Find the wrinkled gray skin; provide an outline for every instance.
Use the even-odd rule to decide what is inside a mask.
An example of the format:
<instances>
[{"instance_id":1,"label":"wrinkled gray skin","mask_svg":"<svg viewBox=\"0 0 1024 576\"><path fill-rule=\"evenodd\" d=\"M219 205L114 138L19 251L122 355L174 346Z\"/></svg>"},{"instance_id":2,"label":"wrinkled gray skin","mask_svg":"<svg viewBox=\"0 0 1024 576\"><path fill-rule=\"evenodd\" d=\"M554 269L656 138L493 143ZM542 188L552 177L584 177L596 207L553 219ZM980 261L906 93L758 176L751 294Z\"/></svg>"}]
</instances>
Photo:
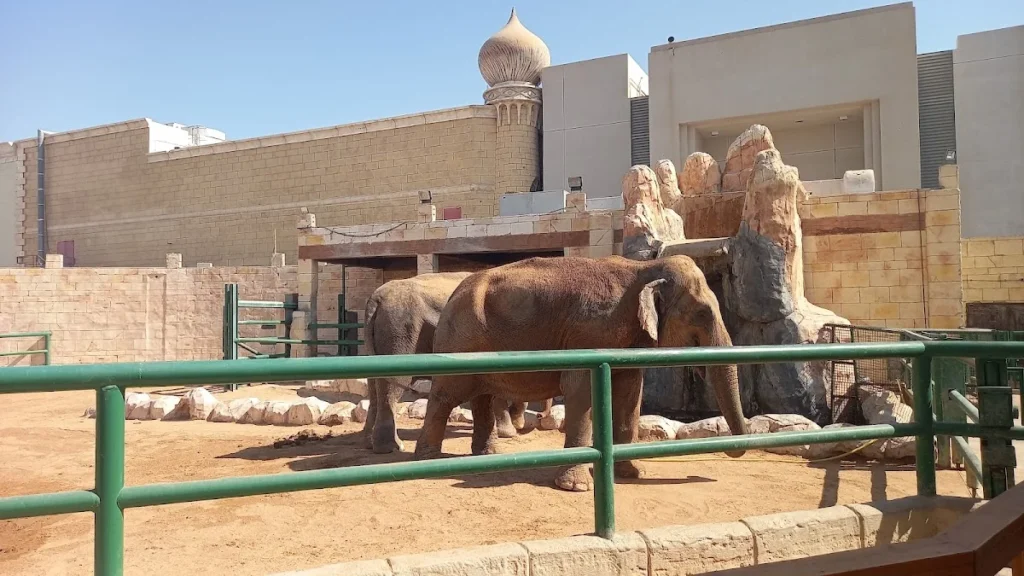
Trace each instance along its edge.
<instances>
[{"instance_id":1,"label":"wrinkled gray skin","mask_svg":"<svg viewBox=\"0 0 1024 576\"><path fill-rule=\"evenodd\" d=\"M465 272L423 274L407 279L389 281L373 292L367 302L365 312L364 347L366 355L383 355L431 353L434 333L439 315L451 293L471 273ZM363 431L367 447L378 453L388 453L402 450L403 444L396 433L395 414L397 404L405 389L410 388L413 378L407 377L368 378L369 409ZM492 417L496 423L498 437L514 437L525 424L525 402L509 402L495 396Z\"/></svg>"},{"instance_id":2,"label":"wrinkled gray skin","mask_svg":"<svg viewBox=\"0 0 1024 576\"><path fill-rule=\"evenodd\" d=\"M435 353L655 347L732 346L717 300L695 262L685 255L640 262L614 256L600 259L578 258L533 258L475 273L454 290L438 320L433 349ZM439 457L449 415L456 406L471 400L474 422L473 454L495 453L492 397L499 396L518 401L536 401L565 394L565 448L591 444L589 370L561 372L436 376L428 401L425 421L415 451L416 458ZM612 372L612 411L614 443L623 444L637 442L642 382L642 369L619 369ZM733 435L747 434L747 425L741 406L736 365L718 365L705 369L720 408ZM591 490L593 483L588 464L562 467L554 482L561 489L579 491ZM616 477L638 478L644 474L638 463L630 461L615 462ZM744 452L729 452L736 458Z\"/></svg>"}]
</instances>

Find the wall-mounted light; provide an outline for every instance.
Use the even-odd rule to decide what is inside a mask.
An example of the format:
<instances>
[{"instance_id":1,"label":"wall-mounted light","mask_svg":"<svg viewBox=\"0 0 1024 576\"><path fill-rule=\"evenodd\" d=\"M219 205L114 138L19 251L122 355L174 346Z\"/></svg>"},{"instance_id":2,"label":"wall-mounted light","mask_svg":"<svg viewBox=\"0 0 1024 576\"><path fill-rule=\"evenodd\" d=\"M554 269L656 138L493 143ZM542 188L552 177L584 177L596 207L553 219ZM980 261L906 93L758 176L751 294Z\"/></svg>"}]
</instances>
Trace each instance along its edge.
<instances>
[{"instance_id":1,"label":"wall-mounted light","mask_svg":"<svg viewBox=\"0 0 1024 576\"><path fill-rule=\"evenodd\" d=\"M801 119L799 119L794 122L798 123L802 123L805 121Z\"/></svg>"},{"instance_id":2,"label":"wall-mounted light","mask_svg":"<svg viewBox=\"0 0 1024 576\"><path fill-rule=\"evenodd\" d=\"M568 178L568 184L571 192L577 192L582 190L582 176L574 176Z\"/></svg>"},{"instance_id":3,"label":"wall-mounted light","mask_svg":"<svg viewBox=\"0 0 1024 576\"><path fill-rule=\"evenodd\" d=\"M844 115L841 115L839 118L840 121L846 121L848 120L848 116Z\"/></svg>"},{"instance_id":4,"label":"wall-mounted light","mask_svg":"<svg viewBox=\"0 0 1024 576\"><path fill-rule=\"evenodd\" d=\"M432 194L430 190L427 190L418 192L419 200L421 204L430 204L432 201Z\"/></svg>"},{"instance_id":5,"label":"wall-mounted light","mask_svg":"<svg viewBox=\"0 0 1024 576\"><path fill-rule=\"evenodd\" d=\"M711 131L711 136L717 136L719 135L719 131Z\"/></svg>"},{"instance_id":6,"label":"wall-mounted light","mask_svg":"<svg viewBox=\"0 0 1024 576\"><path fill-rule=\"evenodd\" d=\"M948 150L945 156L945 160L952 163L956 161L956 151L952 150Z\"/></svg>"}]
</instances>

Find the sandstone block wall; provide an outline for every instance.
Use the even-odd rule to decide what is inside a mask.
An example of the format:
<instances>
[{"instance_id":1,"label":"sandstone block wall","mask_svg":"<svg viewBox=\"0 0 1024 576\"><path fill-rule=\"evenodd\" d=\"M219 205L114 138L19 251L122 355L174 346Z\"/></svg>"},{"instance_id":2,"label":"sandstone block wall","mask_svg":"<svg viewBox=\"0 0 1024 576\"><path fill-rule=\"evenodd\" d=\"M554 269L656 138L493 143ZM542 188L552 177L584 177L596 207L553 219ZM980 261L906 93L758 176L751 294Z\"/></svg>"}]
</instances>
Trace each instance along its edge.
<instances>
[{"instance_id":1,"label":"sandstone block wall","mask_svg":"<svg viewBox=\"0 0 1024 576\"><path fill-rule=\"evenodd\" d=\"M417 191L430 189L439 207L461 206L464 217L487 217L496 213L498 203L495 186L496 121L493 106L470 107L264 138L230 142L150 154L150 120L141 120L47 137L47 210L50 251L62 240L73 240L79 266L162 266L166 251L182 252L185 266L207 261L219 265L263 265L274 251L275 231L278 250L294 263L297 243L294 224L303 205L320 214L325 222L341 225L410 220L416 222ZM25 198L36 198L36 153L34 140L17 142ZM25 202L22 226L24 245L35 246L36 202ZM512 137L513 156L527 145Z\"/></svg>"},{"instance_id":2,"label":"sandstone block wall","mask_svg":"<svg viewBox=\"0 0 1024 576\"><path fill-rule=\"evenodd\" d=\"M1024 302L1024 237L1007 237L1003 238L964 238L961 247L963 263L963 289L965 302Z\"/></svg>"},{"instance_id":3,"label":"sandstone block wall","mask_svg":"<svg viewBox=\"0 0 1024 576\"><path fill-rule=\"evenodd\" d=\"M276 268L268 267L152 268L55 268L0 269L0 333L52 331L52 360L54 364L217 359L222 357L221 327L224 283L238 283L242 300L282 300L286 294L298 292L296 266ZM347 307L361 312L367 297L383 281L379 270L348 268ZM336 318L337 294L340 290L340 267L327 267L320 277L320 314L326 318ZM40 347L39 339L0 339L0 351L21 351ZM42 355L0 357L0 366L42 364ZM280 319L281 311L242 309L241 319ZM245 325L239 330L242 336L267 336L279 333ZM320 337L333 339L337 333L325 330ZM333 355L334 346L323 349Z\"/></svg>"}]
</instances>

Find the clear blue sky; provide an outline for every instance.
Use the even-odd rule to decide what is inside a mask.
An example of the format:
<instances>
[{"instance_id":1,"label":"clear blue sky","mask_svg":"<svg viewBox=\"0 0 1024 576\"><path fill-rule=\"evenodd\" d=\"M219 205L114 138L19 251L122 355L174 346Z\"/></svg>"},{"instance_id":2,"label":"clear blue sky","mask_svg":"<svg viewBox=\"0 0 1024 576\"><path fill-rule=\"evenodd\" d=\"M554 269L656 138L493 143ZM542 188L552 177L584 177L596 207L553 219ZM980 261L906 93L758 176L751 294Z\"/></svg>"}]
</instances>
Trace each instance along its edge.
<instances>
[{"instance_id":1,"label":"clear blue sky","mask_svg":"<svg viewBox=\"0 0 1024 576\"><path fill-rule=\"evenodd\" d=\"M481 102L485 86L475 63L480 44L506 22L513 1L523 24L546 41L556 64L627 52L646 70L648 50L671 36L683 40L891 3L867 0L713 0L609 1L524 0L437 2L205 0L51 1L0 0L0 141L34 137L36 130L65 131L145 116L158 121L200 124L223 130L232 139L306 129ZM1024 23L1024 0L916 0L918 53L954 48L957 35Z\"/></svg>"}]
</instances>

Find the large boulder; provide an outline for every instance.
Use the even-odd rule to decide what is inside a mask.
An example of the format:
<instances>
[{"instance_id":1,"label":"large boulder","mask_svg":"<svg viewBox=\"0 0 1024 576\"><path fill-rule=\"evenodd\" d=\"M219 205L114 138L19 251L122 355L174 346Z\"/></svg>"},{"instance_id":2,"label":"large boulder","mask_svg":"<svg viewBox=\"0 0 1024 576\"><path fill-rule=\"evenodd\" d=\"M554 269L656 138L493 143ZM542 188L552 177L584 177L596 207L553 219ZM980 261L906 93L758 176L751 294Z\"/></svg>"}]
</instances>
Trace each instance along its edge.
<instances>
[{"instance_id":1,"label":"large boulder","mask_svg":"<svg viewBox=\"0 0 1024 576\"><path fill-rule=\"evenodd\" d=\"M182 398L175 396L161 396L156 398L150 403L148 419L153 420L172 420L181 418L182 412L179 407Z\"/></svg>"},{"instance_id":2,"label":"large boulder","mask_svg":"<svg viewBox=\"0 0 1024 576\"><path fill-rule=\"evenodd\" d=\"M189 419L196 420L207 420L220 401L204 387L191 389L184 399L188 412Z\"/></svg>"},{"instance_id":3,"label":"large boulder","mask_svg":"<svg viewBox=\"0 0 1024 576\"><path fill-rule=\"evenodd\" d=\"M353 410L352 415L353 421L359 423L365 423L369 412L369 399L364 399L359 402Z\"/></svg>"},{"instance_id":4,"label":"large boulder","mask_svg":"<svg viewBox=\"0 0 1024 576\"><path fill-rule=\"evenodd\" d=\"M473 423L473 416L471 410L460 407L456 407L449 416L449 423Z\"/></svg>"},{"instance_id":5,"label":"large boulder","mask_svg":"<svg viewBox=\"0 0 1024 576\"><path fill-rule=\"evenodd\" d=\"M278 426L283 426L288 424L287 416L292 404L287 401L269 401L266 406L263 415L263 424Z\"/></svg>"},{"instance_id":6,"label":"large boulder","mask_svg":"<svg viewBox=\"0 0 1024 576\"><path fill-rule=\"evenodd\" d=\"M150 408L152 400L149 394L143 393L133 393L128 393L125 400L126 404L125 411L127 420L145 420L149 419Z\"/></svg>"},{"instance_id":7,"label":"large boulder","mask_svg":"<svg viewBox=\"0 0 1024 576\"><path fill-rule=\"evenodd\" d=\"M341 425L352 421L352 413L356 406L353 402L343 401L331 405L323 412L318 421L319 424L329 426Z\"/></svg>"},{"instance_id":8,"label":"large boulder","mask_svg":"<svg viewBox=\"0 0 1024 576\"><path fill-rule=\"evenodd\" d=\"M708 418L687 424L683 424L677 428L676 439L695 439L722 436L732 434L723 416Z\"/></svg>"},{"instance_id":9,"label":"large boulder","mask_svg":"<svg viewBox=\"0 0 1024 576\"><path fill-rule=\"evenodd\" d=\"M238 423L259 425L264 424L264 415L271 402L267 401L258 401L248 406L244 413L237 421Z\"/></svg>"},{"instance_id":10,"label":"large boulder","mask_svg":"<svg viewBox=\"0 0 1024 576\"><path fill-rule=\"evenodd\" d=\"M424 419L425 417L428 403L428 399L423 398L415 401L410 404L407 410L407 417L414 419Z\"/></svg>"},{"instance_id":11,"label":"large boulder","mask_svg":"<svg viewBox=\"0 0 1024 576\"><path fill-rule=\"evenodd\" d=\"M553 405L548 413L539 419L538 425L537 427L542 430L557 430L564 431L565 411L565 406L561 404Z\"/></svg>"},{"instance_id":12,"label":"large boulder","mask_svg":"<svg viewBox=\"0 0 1024 576\"><path fill-rule=\"evenodd\" d=\"M330 404L315 397L308 397L301 401L291 404L286 413L285 418L286 425L292 426L309 425L317 423L325 410L327 410Z\"/></svg>"},{"instance_id":13,"label":"large boulder","mask_svg":"<svg viewBox=\"0 0 1024 576\"><path fill-rule=\"evenodd\" d=\"M861 411L868 424L904 424L913 422L913 408L902 401L899 394L878 386L866 385L860 385L856 391L861 405Z\"/></svg>"},{"instance_id":14,"label":"large boulder","mask_svg":"<svg viewBox=\"0 0 1024 576\"><path fill-rule=\"evenodd\" d=\"M644 415L639 418L638 429L638 436L640 441L661 440L668 440L676 438L677 431L682 424L679 422L657 415Z\"/></svg>"},{"instance_id":15,"label":"large boulder","mask_svg":"<svg viewBox=\"0 0 1024 576\"><path fill-rule=\"evenodd\" d=\"M687 157L678 179L678 185L683 196L693 196L721 192L721 174L718 164L711 155L704 152L694 152ZM674 209L676 204L666 204Z\"/></svg>"},{"instance_id":16,"label":"large boulder","mask_svg":"<svg viewBox=\"0 0 1024 576\"><path fill-rule=\"evenodd\" d=\"M227 403L222 402L216 405L208 417L208 421L213 422L239 422L252 407L260 402L257 398L251 397L249 398L240 398L232 400Z\"/></svg>"},{"instance_id":17,"label":"large boulder","mask_svg":"<svg viewBox=\"0 0 1024 576\"><path fill-rule=\"evenodd\" d=\"M670 208L674 207L681 197L680 189L675 166L671 160L667 159L662 159L655 164L654 171L658 180L660 196L663 206Z\"/></svg>"}]
</instances>

